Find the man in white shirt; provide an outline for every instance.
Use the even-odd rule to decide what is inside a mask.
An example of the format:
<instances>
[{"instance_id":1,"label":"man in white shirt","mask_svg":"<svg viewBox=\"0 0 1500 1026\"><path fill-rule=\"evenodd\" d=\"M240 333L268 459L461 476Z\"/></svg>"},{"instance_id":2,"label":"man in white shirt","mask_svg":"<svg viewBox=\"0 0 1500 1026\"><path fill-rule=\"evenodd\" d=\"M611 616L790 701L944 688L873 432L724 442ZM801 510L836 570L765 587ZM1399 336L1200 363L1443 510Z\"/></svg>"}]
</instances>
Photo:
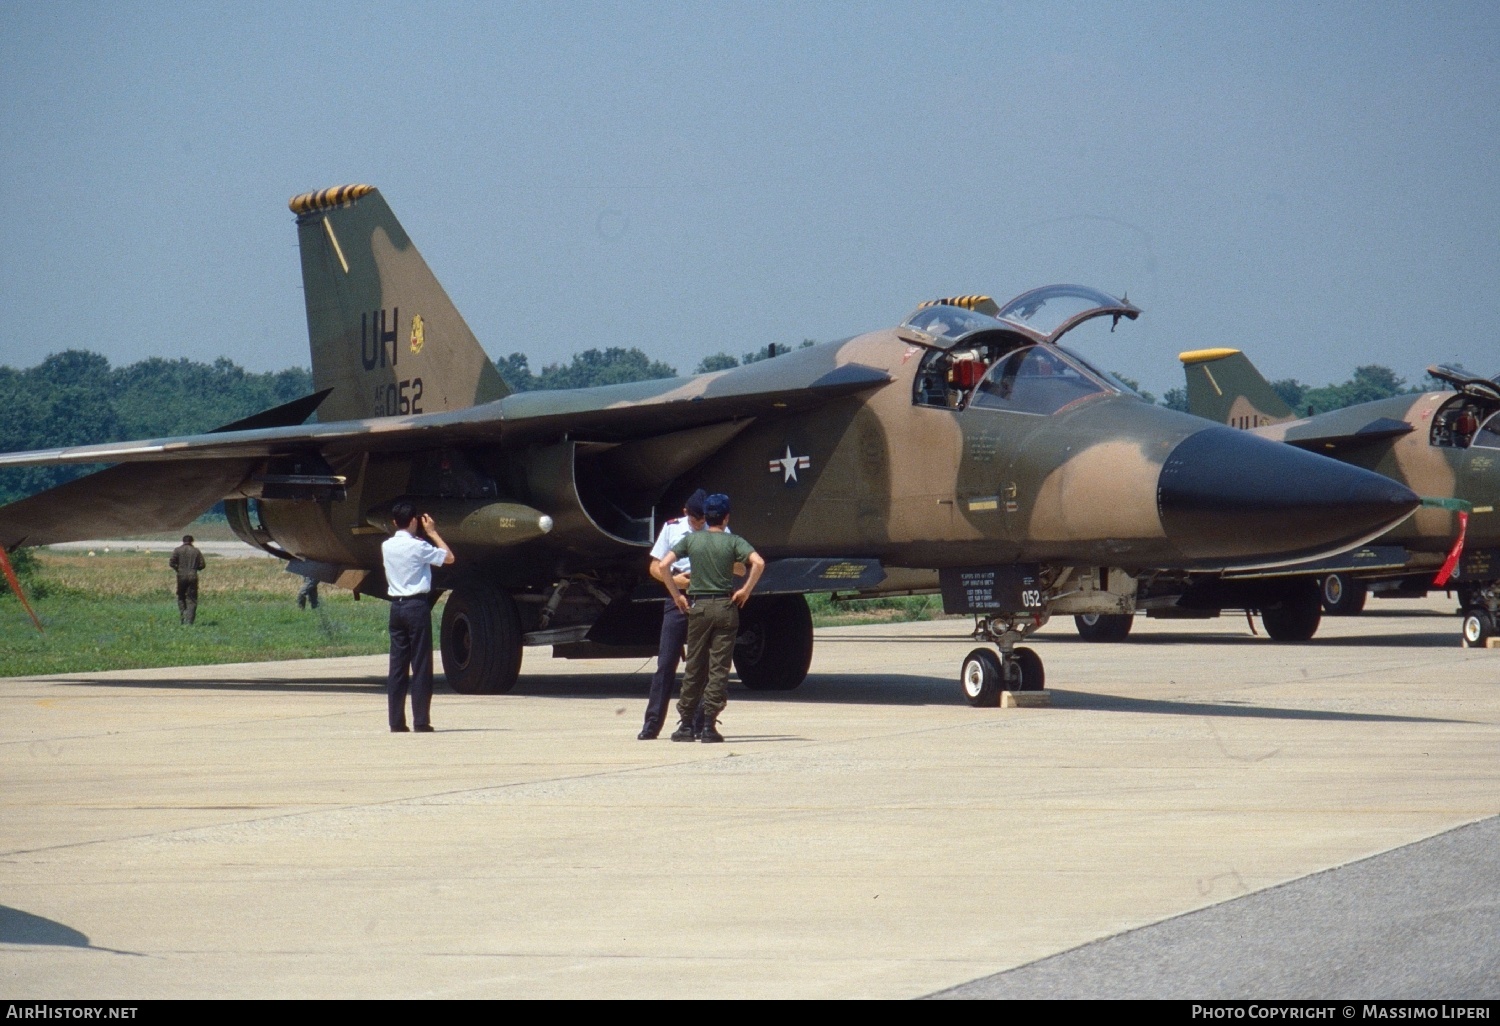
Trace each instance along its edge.
<instances>
[{"instance_id":1,"label":"man in white shirt","mask_svg":"<svg viewBox=\"0 0 1500 1026\"><path fill-rule=\"evenodd\" d=\"M653 740L658 737L665 721L687 632L687 618L672 602L666 602L659 641L658 664L652 682L642 730L638 735L638 740ZM676 544L682 537L705 526L703 505L707 495L703 489L697 489L685 502L682 517L670 520L664 524L652 549L650 571L654 577L661 581L657 564ZM681 588L686 589L691 568L689 559L675 561L671 569Z\"/></svg>"},{"instance_id":2,"label":"man in white shirt","mask_svg":"<svg viewBox=\"0 0 1500 1026\"><path fill-rule=\"evenodd\" d=\"M416 537L419 521L412 503L403 499L392 506L392 522L397 532L382 544L383 560L391 606L389 619L390 651L388 678L388 713L391 732L408 732L405 714L406 696L410 689L414 729L418 732L431 732L430 707L432 694L431 567L454 563L453 553L437 532L432 517L425 513L420 516L420 528L432 542Z\"/></svg>"}]
</instances>

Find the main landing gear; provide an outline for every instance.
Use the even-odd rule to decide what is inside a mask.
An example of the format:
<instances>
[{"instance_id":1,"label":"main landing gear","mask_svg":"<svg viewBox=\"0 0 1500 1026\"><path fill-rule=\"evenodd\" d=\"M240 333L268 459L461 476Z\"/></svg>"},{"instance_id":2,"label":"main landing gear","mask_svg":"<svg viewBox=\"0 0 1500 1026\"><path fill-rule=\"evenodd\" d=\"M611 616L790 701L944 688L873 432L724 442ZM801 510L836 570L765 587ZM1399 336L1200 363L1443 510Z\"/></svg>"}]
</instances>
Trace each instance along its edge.
<instances>
[{"instance_id":1,"label":"main landing gear","mask_svg":"<svg viewBox=\"0 0 1500 1026\"><path fill-rule=\"evenodd\" d=\"M1331 615L1356 615L1362 611L1366 603L1367 589L1365 582L1352 578L1347 575L1335 573L1322 578L1320 595L1323 610Z\"/></svg>"},{"instance_id":2,"label":"main landing gear","mask_svg":"<svg viewBox=\"0 0 1500 1026\"><path fill-rule=\"evenodd\" d=\"M517 682L522 657L521 631L515 603L510 596L481 582L465 579L450 593L442 618L440 632L441 659L448 684L458 694L499 694L509 692Z\"/></svg>"},{"instance_id":3,"label":"main landing gear","mask_svg":"<svg viewBox=\"0 0 1500 1026\"><path fill-rule=\"evenodd\" d=\"M960 670L960 682L966 700L974 707L993 707L999 705L1001 691L1039 691L1045 688L1045 674L1041 658L1033 649L1015 646L1047 622L1048 617L1042 612L978 618L973 634L974 639L992 642L1000 649L998 653L986 648L976 648L965 657Z\"/></svg>"},{"instance_id":4,"label":"main landing gear","mask_svg":"<svg viewBox=\"0 0 1500 1026\"><path fill-rule=\"evenodd\" d=\"M734 667L746 689L762 691L783 691L795 689L803 682L809 670L813 648L813 624L805 596L798 594L752 596L740 613L740 624L733 655Z\"/></svg>"}]
</instances>

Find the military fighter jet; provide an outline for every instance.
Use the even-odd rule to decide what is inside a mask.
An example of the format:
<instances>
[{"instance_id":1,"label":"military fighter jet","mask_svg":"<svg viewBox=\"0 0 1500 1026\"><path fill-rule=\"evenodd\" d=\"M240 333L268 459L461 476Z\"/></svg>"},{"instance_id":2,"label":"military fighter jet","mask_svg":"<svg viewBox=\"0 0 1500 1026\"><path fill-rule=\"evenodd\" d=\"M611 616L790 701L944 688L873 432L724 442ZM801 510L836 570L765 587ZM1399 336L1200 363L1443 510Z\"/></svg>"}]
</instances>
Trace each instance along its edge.
<instances>
[{"instance_id":1,"label":"military fighter jet","mask_svg":"<svg viewBox=\"0 0 1500 1026\"><path fill-rule=\"evenodd\" d=\"M1191 412L1384 474L1428 496L1452 498L1454 502L1429 504L1366 551L1348 554L1320 578L1322 605L1333 614L1354 614L1363 608L1367 594L1388 597L1421 597L1434 588L1452 588L1459 596L1465 642L1475 646L1496 635L1500 608L1500 519L1495 510L1500 501L1500 379L1484 379L1448 366L1429 367L1429 375L1452 385L1454 390L1400 395L1298 420L1244 354L1228 348L1181 353L1187 379ZM1440 572L1457 548L1458 556L1446 575Z\"/></svg>"},{"instance_id":2,"label":"military fighter jet","mask_svg":"<svg viewBox=\"0 0 1500 1026\"><path fill-rule=\"evenodd\" d=\"M461 693L504 693L516 682L523 645L552 645L556 654L608 654L655 647L661 593L646 587L646 553L658 523L698 487L733 495L734 525L771 563L744 615L734 663L745 686L767 690L797 687L813 652L806 592L872 594L901 589L908 569L937 573L947 610L976 615L975 638L999 646L977 648L961 665L963 691L973 704L995 704L1001 691L1041 688L1042 660L1018 643L1056 613L1117 612L1137 591L1134 576L1162 566L1212 569L1280 564L1359 546L1407 517L1420 501L1409 489L1380 475L1149 404L1058 342L1073 327L1092 318L1136 319L1138 308L1092 289L1063 285L1033 290L1002 306L977 296L925 305L901 325L717 373L579 390L512 394L378 191L359 184L294 197L316 395L204 435L1 455L0 466L108 462L112 467L0 509L0 547L28 545L185 524L220 499L238 536L287 560L290 569L367 595L385 597L379 550L392 502L404 496L432 515L459 558L434 584L447 593L439 642L447 681ZM565 350L584 339L586 320L555 299L517 318Z\"/></svg>"},{"instance_id":3,"label":"military fighter jet","mask_svg":"<svg viewBox=\"0 0 1500 1026\"><path fill-rule=\"evenodd\" d=\"M1142 581L1135 608L1153 617L1210 617L1225 609L1260 610L1269 636L1282 641L1306 641L1318 630L1322 610L1339 616L1359 613L1369 593L1387 597L1421 597L1436 588L1458 592L1466 644L1479 645L1495 634L1500 604L1500 518L1494 515L1500 492L1500 383L1442 366L1428 371L1458 390L1399 395L1300 420L1240 351L1222 348L1183 352L1189 407L1194 414L1381 473L1420 491L1427 497L1417 514L1369 545L1338 555L1264 570L1208 574L1159 572ZM1130 633L1130 613L1075 616L1079 633L1088 640L1121 640Z\"/></svg>"}]
</instances>

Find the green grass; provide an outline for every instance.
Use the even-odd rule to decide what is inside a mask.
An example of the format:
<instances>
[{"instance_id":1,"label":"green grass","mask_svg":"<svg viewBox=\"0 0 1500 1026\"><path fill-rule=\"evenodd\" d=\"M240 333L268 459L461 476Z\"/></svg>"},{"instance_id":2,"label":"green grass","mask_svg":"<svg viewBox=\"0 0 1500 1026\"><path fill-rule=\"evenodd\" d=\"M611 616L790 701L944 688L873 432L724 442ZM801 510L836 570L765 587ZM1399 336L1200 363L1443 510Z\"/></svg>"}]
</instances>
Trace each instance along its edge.
<instances>
[{"instance_id":1,"label":"green grass","mask_svg":"<svg viewBox=\"0 0 1500 1026\"><path fill-rule=\"evenodd\" d=\"M808 595L808 602L815 627L824 627L931 620L943 615L941 597L934 595L836 601L826 594Z\"/></svg>"},{"instance_id":2,"label":"green grass","mask_svg":"<svg viewBox=\"0 0 1500 1026\"><path fill-rule=\"evenodd\" d=\"M284 572L281 562L269 559L227 559L209 555L201 581L197 623L192 626L180 625L173 576L162 555L112 553L93 556L37 550L27 573L27 591L46 631L39 634L7 588L0 595L0 677L11 676L380 653L386 650L387 604L372 599L355 603L349 594L325 588L319 610L299 610L294 600L302 579Z\"/></svg>"},{"instance_id":3,"label":"green grass","mask_svg":"<svg viewBox=\"0 0 1500 1026\"><path fill-rule=\"evenodd\" d=\"M63 595L37 600L34 605L46 631L40 635L13 598L0 603L0 676L8 676L368 654L386 651L386 603L374 601L353 602L346 596L328 596L316 611L298 609L291 594L282 599L264 595L201 600L195 626L181 626L174 596L151 600Z\"/></svg>"},{"instance_id":4,"label":"green grass","mask_svg":"<svg viewBox=\"0 0 1500 1026\"><path fill-rule=\"evenodd\" d=\"M372 599L355 603L347 593L325 587L319 610L298 610L294 598L302 579L285 573L280 562L268 559L228 559L210 555L201 580L198 620L192 627L180 625L172 575L164 556L129 553L81 554L35 550L24 575L29 595L46 631L39 634L8 589L0 590L0 677L382 653L387 650L387 604ZM941 601L936 595L838 602L825 595L808 596L816 627L933 619L941 614Z\"/></svg>"}]
</instances>

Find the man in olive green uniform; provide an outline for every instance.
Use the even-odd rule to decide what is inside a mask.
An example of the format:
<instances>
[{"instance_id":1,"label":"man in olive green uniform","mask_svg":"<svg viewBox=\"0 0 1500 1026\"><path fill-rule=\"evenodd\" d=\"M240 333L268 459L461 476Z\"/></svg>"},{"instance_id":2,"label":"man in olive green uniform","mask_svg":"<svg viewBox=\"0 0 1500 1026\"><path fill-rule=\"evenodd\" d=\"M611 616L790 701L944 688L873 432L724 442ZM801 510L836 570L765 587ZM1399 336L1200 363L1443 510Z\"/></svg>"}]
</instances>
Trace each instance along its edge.
<instances>
[{"instance_id":1,"label":"man in olive green uniform","mask_svg":"<svg viewBox=\"0 0 1500 1026\"><path fill-rule=\"evenodd\" d=\"M177 584L177 594L181 623L186 626L195 623L198 589L198 573L206 568L206 562L200 550L195 547L193 535L184 535L182 544L174 550L169 560L169 566L176 572Z\"/></svg>"},{"instance_id":2,"label":"man in olive green uniform","mask_svg":"<svg viewBox=\"0 0 1500 1026\"><path fill-rule=\"evenodd\" d=\"M688 618L686 667L678 708L681 723L671 736L672 741L722 742L725 738L716 730L716 720L727 701L727 683L739 621L739 611L751 594L764 569L764 561L746 539L726 531L730 508L729 497L721 493L708 496L703 505L707 529L686 535L658 563L659 574L675 604ZM693 570L686 597L680 592L670 571L674 561L685 557L691 560ZM740 561L749 565L748 579L737 591L733 587L733 566ZM695 738L692 725L701 701L703 715L701 734Z\"/></svg>"}]
</instances>

